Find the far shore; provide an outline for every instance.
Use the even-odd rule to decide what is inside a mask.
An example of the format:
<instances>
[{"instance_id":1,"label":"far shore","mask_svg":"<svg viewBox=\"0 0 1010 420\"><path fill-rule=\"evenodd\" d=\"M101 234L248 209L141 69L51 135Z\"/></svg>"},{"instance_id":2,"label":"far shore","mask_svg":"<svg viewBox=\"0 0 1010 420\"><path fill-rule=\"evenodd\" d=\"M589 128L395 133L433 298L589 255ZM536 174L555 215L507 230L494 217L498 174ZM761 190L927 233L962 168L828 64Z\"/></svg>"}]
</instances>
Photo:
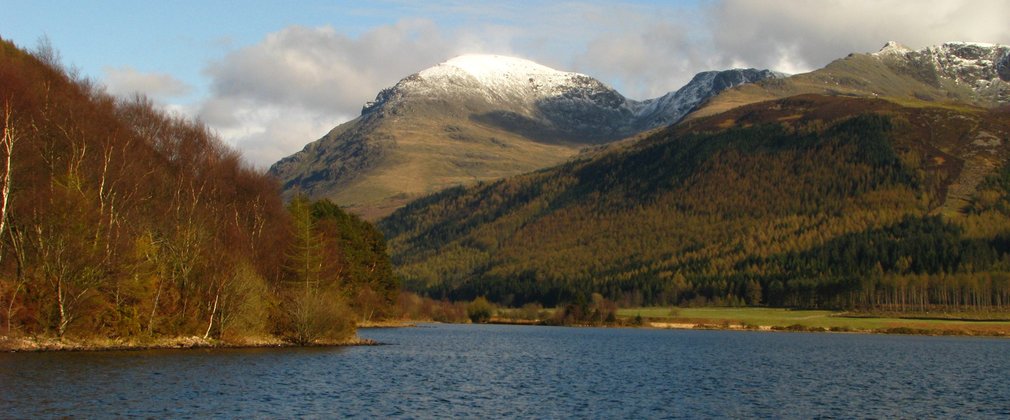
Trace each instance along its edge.
<instances>
[{"instance_id":1,"label":"far shore","mask_svg":"<svg viewBox=\"0 0 1010 420\"><path fill-rule=\"evenodd\" d=\"M885 329L864 329L809 327L799 325L781 326L719 323L719 324L671 322L646 322L641 327L654 329L703 330L761 331L778 332L813 332L836 333L916 335L933 336L970 336L1007 337L1008 334L996 332L986 333L975 331L897 327Z\"/></svg>"},{"instance_id":2,"label":"far shore","mask_svg":"<svg viewBox=\"0 0 1010 420\"><path fill-rule=\"evenodd\" d=\"M544 326L552 326L576 328L628 328L651 329L684 330L715 330L738 331L793 332L839 333L862 334L884 334L907 335L936 336L1008 337L1010 337L1010 331L1000 331L977 329L955 329L912 327L906 327L898 326L889 328L869 329L858 329L842 327L831 328L802 326L797 324L785 326L773 325L761 325L730 323L661 322L645 321L641 324L626 323L612 324L561 325L525 320L494 319L486 324L503 325Z\"/></svg>"},{"instance_id":3,"label":"far shore","mask_svg":"<svg viewBox=\"0 0 1010 420\"><path fill-rule=\"evenodd\" d=\"M1010 314L986 313L982 314L906 313L876 314L821 310L797 310L785 308L753 307L703 307L691 308L669 307L640 307L618 309L617 322L597 325L568 325L575 326L623 327L635 328L751 331L814 332L943 336L1010 337ZM498 324L533 325L545 325L543 321L493 316L489 323Z\"/></svg>"},{"instance_id":4,"label":"far shore","mask_svg":"<svg viewBox=\"0 0 1010 420\"><path fill-rule=\"evenodd\" d=\"M668 329L707 329L763 331L859 333L946 336L971 336L1010 337L1010 323L1005 316L998 314L891 313L879 314L821 310L798 310L783 308L753 307L712 307L690 308L644 307L621 309L618 313L618 319L640 318L645 327ZM966 319L971 315L975 319Z\"/></svg>"}]
</instances>

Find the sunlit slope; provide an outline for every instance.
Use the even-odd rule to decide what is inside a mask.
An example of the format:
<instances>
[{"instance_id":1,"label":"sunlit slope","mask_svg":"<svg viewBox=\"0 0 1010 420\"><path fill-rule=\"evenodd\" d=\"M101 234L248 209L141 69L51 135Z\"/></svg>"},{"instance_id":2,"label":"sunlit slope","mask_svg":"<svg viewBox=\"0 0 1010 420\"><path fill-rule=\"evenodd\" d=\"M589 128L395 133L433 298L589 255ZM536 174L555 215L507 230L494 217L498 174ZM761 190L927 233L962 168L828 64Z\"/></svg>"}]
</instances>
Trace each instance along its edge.
<instances>
[{"instance_id":1,"label":"sunlit slope","mask_svg":"<svg viewBox=\"0 0 1010 420\"><path fill-rule=\"evenodd\" d=\"M784 270L770 261L777 256L816 249L844 236L868 231L877 236L908 230L899 226L905 219L943 213L965 229L954 236L992 237L1007 226L997 213L978 207L980 190L999 198L1002 193L987 180L1007 161L1008 113L963 105L956 107L901 106L890 101L832 96L807 95L742 107L665 130L639 142L610 147L554 168L473 187L455 188L412 203L380 222L390 241L398 272L411 288L457 297L483 295L513 303L535 300L550 304L593 290L615 299L637 293L647 301L664 301L664 294L713 282L765 281L765 274ZM946 232L943 222L924 219L911 225Z\"/></svg>"},{"instance_id":2,"label":"sunlit slope","mask_svg":"<svg viewBox=\"0 0 1010 420\"><path fill-rule=\"evenodd\" d=\"M301 191L312 196L325 196L368 218L374 218L388 214L412 199L455 186L472 184L478 181L493 180L558 164L577 153L579 145L539 143L509 132L482 125L437 118L412 117L401 120L396 124L379 128L371 136L396 144L373 152L377 155L366 160L373 160L359 172L335 179L329 179L314 183ZM334 160L322 159L307 164L307 173L332 170L334 162L341 162L341 158L336 156Z\"/></svg>"}]
</instances>

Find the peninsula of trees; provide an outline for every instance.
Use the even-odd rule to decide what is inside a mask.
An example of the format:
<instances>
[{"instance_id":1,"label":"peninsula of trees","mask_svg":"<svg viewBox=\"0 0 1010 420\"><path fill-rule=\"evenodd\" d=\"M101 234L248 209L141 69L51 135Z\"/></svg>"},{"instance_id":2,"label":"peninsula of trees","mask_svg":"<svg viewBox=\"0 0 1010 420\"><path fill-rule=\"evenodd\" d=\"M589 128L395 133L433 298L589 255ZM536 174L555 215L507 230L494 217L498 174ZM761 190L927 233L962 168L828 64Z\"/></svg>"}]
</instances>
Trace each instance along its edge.
<instances>
[{"instance_id":1,"label":"peninsula of trees","mask_svg":"<svg viewBox=\"0 0 1010 420\"><path fill-rule=\"evenodd\" d=\"M62 337L160 337L193 336L239 341L251 338L276 337L297 343L344 339L354 334L354 321L372 316L394 300L397 289L381 234L370 225L328 203L295 199L285 207L275 181L247 164L203 125L167 114L142 97L124 101L105 94L101 87L64 69L54 49L44 41L31 54L0 39L0 241L0 336L36 335Z\"/></svg>"}]
</instances>

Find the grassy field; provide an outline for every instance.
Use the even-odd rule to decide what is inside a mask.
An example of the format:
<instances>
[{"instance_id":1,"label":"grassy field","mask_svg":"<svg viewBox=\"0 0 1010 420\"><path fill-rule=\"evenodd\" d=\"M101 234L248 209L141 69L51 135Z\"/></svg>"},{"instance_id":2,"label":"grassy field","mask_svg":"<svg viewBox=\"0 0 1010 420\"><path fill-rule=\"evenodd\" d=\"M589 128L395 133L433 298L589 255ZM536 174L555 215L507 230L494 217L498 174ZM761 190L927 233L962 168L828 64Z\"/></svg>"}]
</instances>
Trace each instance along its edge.
<instances>
[{"instance_id":1,"label":"grassy field","mask_svg":"<svg viewBox=\"0 0 1010 420\"><path fill-rule=\"evenodd\" d=\"M1010 321L977 321L850 316L846 313L820 310L794 310L778 308L728 308L716 307L694 308L644 307L619 309L618 316L624 318L633 318L640 315L647 322L682 324L700 324L717 326L738 325L757 327L787 328L796 326L813 329L883 332L895 332L972 335L1010 335Z\"/></svg>"}]
</instances>

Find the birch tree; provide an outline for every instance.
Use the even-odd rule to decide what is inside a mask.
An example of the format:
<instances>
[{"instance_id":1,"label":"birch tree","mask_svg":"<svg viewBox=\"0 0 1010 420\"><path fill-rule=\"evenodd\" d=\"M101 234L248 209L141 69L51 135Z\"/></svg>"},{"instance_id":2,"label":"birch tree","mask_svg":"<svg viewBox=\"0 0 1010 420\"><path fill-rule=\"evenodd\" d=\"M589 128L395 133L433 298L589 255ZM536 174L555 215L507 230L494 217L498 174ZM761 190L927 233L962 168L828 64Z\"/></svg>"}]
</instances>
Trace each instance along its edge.
<instances>
[{"instance_id":1,"label":"birch tree","mask_svg":"<svg viewBox=\"0 0 1010 420\"><path fill-rule=\"evenodd\" d=\"M12 167L13 153L14 147L18 139L18 134L12 121L12 111L9 100L4 103L3 119L4 118L3 136L0 142L0 150L4 152L3 161L2 185L0 185L0 238L2 238L7 227L8 214L11 203ZM0 259L3 259L3 242L0 240Z\"/></svg>"}]
</instances>

